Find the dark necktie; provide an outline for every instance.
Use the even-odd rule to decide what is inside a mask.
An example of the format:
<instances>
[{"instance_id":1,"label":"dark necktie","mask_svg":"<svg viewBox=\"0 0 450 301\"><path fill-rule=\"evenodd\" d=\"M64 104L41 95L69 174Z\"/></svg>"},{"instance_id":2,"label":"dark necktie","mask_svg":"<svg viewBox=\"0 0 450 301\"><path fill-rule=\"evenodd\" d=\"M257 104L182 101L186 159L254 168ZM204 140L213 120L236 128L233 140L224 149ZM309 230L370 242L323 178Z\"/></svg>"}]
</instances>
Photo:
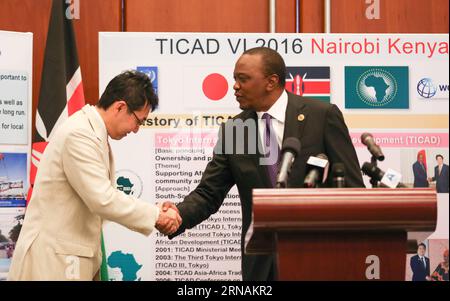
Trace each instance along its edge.
<instances>
[{"instance_id":1,"label":"dark necktie","mask_svg":"<svg viewBox=\"0 0 450 301\"><path fill-rule=\"evenodd\" d=\"M422 264L425 269L426 269L426 265L425 260L423 257L419 257L419 260L421 264Z\"/></svg>"},{"instance_id":2,"label":"dark necktie","mask_svg":"<svg viewBox=\"0 0 450 301\"><path fill-rule=\"evenodd\" d=\"M280 151L275 132L272 126L271 117L268 113L264 113L262 117L265 121L265 131L264 140L266 153L266 157L272 156L276 156L276 160L272 160L273 164L268 164L267 167L268 174L273 188L276 184L276 179L278 171L278 160Z\"/></svg>"}]
</instances>

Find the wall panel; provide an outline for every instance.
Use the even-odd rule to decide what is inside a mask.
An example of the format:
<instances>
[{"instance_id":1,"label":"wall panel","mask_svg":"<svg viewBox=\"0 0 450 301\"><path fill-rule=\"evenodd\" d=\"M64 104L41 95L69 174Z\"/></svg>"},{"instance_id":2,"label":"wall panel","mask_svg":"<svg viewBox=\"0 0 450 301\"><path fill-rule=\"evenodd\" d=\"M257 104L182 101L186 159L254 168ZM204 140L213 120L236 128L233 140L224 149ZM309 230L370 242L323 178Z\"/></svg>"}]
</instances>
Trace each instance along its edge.
<instances>
[{"instance_id":1,"label":"wall panel","mask_svg":"<svg viewBox=\"0 0 450 301\"><path fill-rule=\"evenodd\" d=\"M323 0L300 0L300 7L299 12L300 18L299 23L300 21L300 32L311 33L321 33L325 31L324 24L324 9L325 9Z\"/></svg>"},{"instance_id":2,"label":"wall panel","mask_svg":"<svg viewBox=\"0 0 450 301\"><path fill-rule=\"evenodd\" d=\"M276 3L276 32L283 33L283 32L290 33L296 33L296 0L287 0L281 1L277 0Z\"/></svg>"},{"instance_id":3,"label":"wall panel","mask_svg":"<svg viewBox=\"0 0 450 301\"><path fill-rule=\"evenodd\" d=\"M98 76L98 32L103 31L121 31L121 20L122 16L121 5L121 0L80 0L80 19L73 22L76 35L79 60L82 72L84 89L86 102L93 104L97 103L99 97Z\"/></svg>"},{"instance_id":4,"label":"wall panel","mask_svg":"<svg viewBox=\"0 0 450 301\"><path fill-rule=\"evenodd\" d=\"M225 1L221 0L168 0L164 1L152 0L125 0L125 24L126 31L180 32L267 32L269 29L269 1L253 0L229 0Z\"/></svg>"},{"instance_id":5,"label":"wall panel","mask_svg":"<svg viewBox=\"0 0 450 301\"><path fill-rule=\"evenodd\" d=\"M43 62L44 52L51 7L51 0L42 0L38 1L34 0L0 0L0 30L23 32L33 32L33 78L32 109L33 114L32 118L33 130L34 132L35 117L35 113L37 105L37 101L39 96L39 91Z\"/></svg>"},{"instance_id":6,"label":"wall panel","mask_svg":"<svg viewBox=\"0 0 450 301\"><path fill-rule=\"evenodd\" d=\"M366 12L367 5L365 0L340 0L336 1L331 1L331 31L338 33L448 33L449 29L449 21L448 17L449 9L449 1L447 0L378 0L380 4L380 19L366 19Z\"/></svg>"}]
</instances>

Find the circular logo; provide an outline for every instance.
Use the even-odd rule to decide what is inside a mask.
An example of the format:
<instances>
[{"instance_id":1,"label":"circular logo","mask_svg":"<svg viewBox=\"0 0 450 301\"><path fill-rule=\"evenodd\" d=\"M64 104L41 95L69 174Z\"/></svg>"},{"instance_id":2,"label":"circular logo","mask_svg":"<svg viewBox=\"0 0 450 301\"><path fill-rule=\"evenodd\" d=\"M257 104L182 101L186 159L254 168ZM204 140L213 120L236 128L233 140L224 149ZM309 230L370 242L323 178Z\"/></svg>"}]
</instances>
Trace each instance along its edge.
<instances>
[{"instance_id":1,"label":"circular logo","mask_svg":"<svg viewBox=\"0 0 450 301\"><path fill-rule=\"evenodd\" d=\"M140 71L147 75L152 83L153 83L156 78L156 74L154 70L146 69Z\"/></svg>"},{"instance_id":2,"label":"circular logo","mask_svg":"<svg viewBox=\"0 0 450 301\"><path fill-rule=\"evenodd\" d=\"M152 83L154 82L156 78L156 74L154 70L149 70L151 71L147 72L147 74L150 79Z\"/></svg>"},{"instance_id":3,"label":"circular logo","mask_svg":"<svg viewBox=\"0 0 450 301\"><path fill-rule=\"evenodd\" d=\"M431 98L436 95L437 90L436 86L433 83L431 78L424 78L420 80L417 85L417 91L420 96L424 98Z\"/></svg>"},{"instance_id":4,"label":"circular logo","mask_svg":"<svg viewBox=\"0 0 450 301\"><path fill-rule=\"evenodd\" d=\"M202 88L205 95L207 97L212 100L217 101L223 98L227 94L228 90L228 83L224 76L220 74L216 73L212 73L207 76L203 81Z\"/></svg>"},{"instance_id":5,"label":"circular logo","mask_svg":"<svg viewBox=\"0 0 450 301\"><path fill-rule=\"evenodd\" d=\"M398 87L397 81L393 75L385 70L379 69L370 69L362 74L357 81L356 89L359 97L364 103L371 106L378 107L384 106L394 100L397 93Z\"/></svg>"},{"instance_id":6,"label":"circular logo","mask_svg":"<svg viewBox=\"0 0 450 301\"><path fill-rule=\"evenodd\" d=\"M128 195L138 198L141 196L143 188L143 184L142 180L133 170L126 169L116 171L116 183L117 189L123 192Z\"/></svg>"}]
</instances>

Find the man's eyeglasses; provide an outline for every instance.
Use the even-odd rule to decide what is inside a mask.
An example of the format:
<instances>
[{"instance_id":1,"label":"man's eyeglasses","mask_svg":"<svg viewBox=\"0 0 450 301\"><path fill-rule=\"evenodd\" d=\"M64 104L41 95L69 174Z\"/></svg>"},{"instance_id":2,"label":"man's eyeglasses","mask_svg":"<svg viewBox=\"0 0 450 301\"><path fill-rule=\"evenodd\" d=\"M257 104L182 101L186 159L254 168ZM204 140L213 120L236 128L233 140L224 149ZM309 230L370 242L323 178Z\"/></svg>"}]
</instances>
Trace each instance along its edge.
<instances>
[{"instance_id":1,"label":"man's eyeglasses","mask_svg":"<svg viewBox=\"0 0 450 301\"><path fill-rule=\"evenodd\" d=\"M125 101L124 101L126 104L129 110L133 115L137 124L140 126L141 126L145 125L146 119L145 117L143 120L142 119L141 121L131 108L129 104Z\"/></svg>"}]
</instances>

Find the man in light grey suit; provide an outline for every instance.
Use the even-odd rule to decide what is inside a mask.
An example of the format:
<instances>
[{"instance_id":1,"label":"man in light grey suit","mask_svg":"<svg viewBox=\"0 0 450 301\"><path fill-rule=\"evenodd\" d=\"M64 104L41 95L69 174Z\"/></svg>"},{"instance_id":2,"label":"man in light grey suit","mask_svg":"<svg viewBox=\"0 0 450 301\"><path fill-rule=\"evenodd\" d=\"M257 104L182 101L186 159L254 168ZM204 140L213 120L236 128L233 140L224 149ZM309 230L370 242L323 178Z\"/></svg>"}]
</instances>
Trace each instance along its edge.
<instances>
[{"instance_id":1,"label":"man in light grey suit","mask_svg":"<svg viewBox=\"0 0 450 301\"><path fill-rule=\"evenodd\" d=\"M32 195L10 267L8 280L97 280L102 258L101 249L101 232L103 220L114 221L134 231L149 235L155 227L168 233L174 232L182 221L174 209L163 211L159 207L125 194L114 187L114 164L108 138L119 140L131 132L136 133L149 114L159 104L148 76L142 73L129 71L116 76L108 85L96 106L87 105L70 117L57 131L47 147L41 159Z\"/></svg>"}]
</instances>

